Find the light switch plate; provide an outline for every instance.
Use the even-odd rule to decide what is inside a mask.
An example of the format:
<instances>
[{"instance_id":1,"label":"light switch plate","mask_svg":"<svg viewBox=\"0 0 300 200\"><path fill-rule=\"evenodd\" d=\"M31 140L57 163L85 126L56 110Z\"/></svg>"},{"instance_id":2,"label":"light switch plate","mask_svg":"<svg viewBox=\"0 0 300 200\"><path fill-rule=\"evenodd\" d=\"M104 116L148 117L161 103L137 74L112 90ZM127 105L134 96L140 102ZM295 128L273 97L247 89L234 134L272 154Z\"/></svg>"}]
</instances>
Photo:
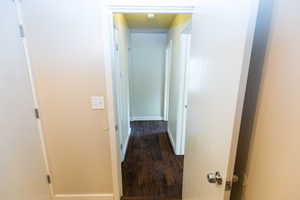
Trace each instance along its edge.
<instances>
[{"instance_id":1,"label":"light switch plate","mask_svg":"<svg viewBox=\"0 0 300 200\"><path fill-rule=\"evenodd\" d=\"M102 109L104 109L104 97L102 96L91 96L91 108L95 110Z\"/></svg>"}]
</instances>

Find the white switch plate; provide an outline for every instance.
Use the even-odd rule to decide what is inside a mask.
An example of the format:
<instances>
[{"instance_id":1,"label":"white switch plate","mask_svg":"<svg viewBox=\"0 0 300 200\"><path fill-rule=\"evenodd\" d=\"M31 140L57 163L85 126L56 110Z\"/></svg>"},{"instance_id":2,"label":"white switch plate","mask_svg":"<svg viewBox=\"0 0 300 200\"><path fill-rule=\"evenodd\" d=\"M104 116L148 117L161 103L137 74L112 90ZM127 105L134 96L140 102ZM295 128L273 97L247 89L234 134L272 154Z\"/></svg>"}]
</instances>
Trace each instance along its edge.
<instances>
[{"instance_id":1,"label":"white switch plate","mask_svg":"<svg viewBox=\"0 0 300 200\"><path fill-rule=\"evenodd\" d=\"M91 108L95 110L100 109L104 109L104 97L102 96L91 96Z\"/></svg>"}]
</instances>

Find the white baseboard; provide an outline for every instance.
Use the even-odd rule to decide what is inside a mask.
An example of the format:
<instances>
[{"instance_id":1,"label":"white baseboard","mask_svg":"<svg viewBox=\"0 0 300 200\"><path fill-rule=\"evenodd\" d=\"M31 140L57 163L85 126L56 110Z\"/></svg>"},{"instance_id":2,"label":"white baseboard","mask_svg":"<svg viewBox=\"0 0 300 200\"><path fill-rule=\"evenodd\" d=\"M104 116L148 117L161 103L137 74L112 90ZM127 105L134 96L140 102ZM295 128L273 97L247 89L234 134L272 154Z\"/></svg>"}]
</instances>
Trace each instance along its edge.
<instances>
[{"instance_id":1,"label":"white baseboard","mask_svg":"<svg viewBox=\"0 0 300 200\"><path fill-rule=\"evenodd\" d=\"M168 129L168 134L171 144L172 148L174 153L176 154L176 148L174 140L171 132L169 128Z\"/></svg>"},{"instance_id":2,"label":"white baseboard","mask_svg":"<svg viewBox=\"0 0 300 200\"><path fill-rule=\"evenodd\" d=\"M132 135L131 134L131 132L132 130L130 126L128 129L128 136Z\"/></svg>"},{"instance_id":3,"label":"white baseboard","mask_svg":"<svg viewBox=\"0 0 300 200\"><path fill-rule=\"evenodd\" d=\"M122 161L124 161L127 149L130 136L131 132L131 128L129 128L128 135L125 142L124 146L123 151Z\"/></svg>"},{"instance_id":4,"label":"white baseboard","mask_svg":"<svg viewBox=\"0 0 300 200\"><path fill-rule=\"evenodd\" d=\"M154 120L152 121L157 120L163 120L163 117L161 116L139 116L135 117L131 117L131 121L150 121Z\"/></svg>"},{"instance_id":5,"label":"white baseboard","mask_svg":"<svg viewBox=\"0 0 300 200\"><path fill-rule=\"evenodd\" d=\"M51 199L54 200L113 200L113 194L56 194L58 195L53 195L55 196Z\"/></svg>"},{"instance_id":6,"label":"white baseboard","mask_svg":"<svg viewBox=\"0 0 300 200\"><path fill-rule=\"evenodd\" d=\"M130 32L133 33L166 33L170 30L168 29L162 28L158 29L144 28L134 28L130 29Z\"/></svg>"}]
</instances>

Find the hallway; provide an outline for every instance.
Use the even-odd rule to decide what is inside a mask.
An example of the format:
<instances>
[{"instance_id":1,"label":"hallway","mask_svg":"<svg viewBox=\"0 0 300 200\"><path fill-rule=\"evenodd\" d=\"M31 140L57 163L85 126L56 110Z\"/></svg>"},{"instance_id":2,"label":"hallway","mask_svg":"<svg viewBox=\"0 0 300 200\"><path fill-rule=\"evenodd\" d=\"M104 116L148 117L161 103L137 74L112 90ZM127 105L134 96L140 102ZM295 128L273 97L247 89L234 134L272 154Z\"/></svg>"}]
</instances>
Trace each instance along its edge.
<instances>
[{"instance_id":1,"label":"hallway","mask_svg":"<svg viewBox=\"0 0 300 200\"><path fill-rule=\"evenodd\" d=\"M132 133L130 137L125 159L122 165L123 187L124 199L181 199L182 193L183 156L176 156L173 151L167 134L167 122L161 121L138 121L134 122L131 122Z\"/></svg>"}]
</instances>

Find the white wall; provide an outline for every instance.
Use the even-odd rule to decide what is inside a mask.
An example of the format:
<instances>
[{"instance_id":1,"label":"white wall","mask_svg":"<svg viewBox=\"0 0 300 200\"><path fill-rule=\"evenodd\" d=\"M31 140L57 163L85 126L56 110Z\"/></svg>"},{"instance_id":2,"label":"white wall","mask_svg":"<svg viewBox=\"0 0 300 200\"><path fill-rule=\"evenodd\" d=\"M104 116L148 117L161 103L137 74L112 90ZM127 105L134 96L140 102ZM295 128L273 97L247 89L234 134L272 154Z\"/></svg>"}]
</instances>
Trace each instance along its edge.
<instances>
[{"instance_id":1,"label":"white wall","mask_svg":"<svg viewBox=\"0 0 300 200\"><path fill-rule=\"evenodd\" d=\"M115 82L118 84L119 91L117 91L117 94L119 101L118 105L119 109L119 113L118 113L120 121L119 128L119 133L121 137L120 143L122 146L122 155L124 159L129 138L130 132L130 110L129 103L130 105L129 94L129 75L128 71L129 63L129 51L128 53L129 45L129 31L126 19L123 14L115 14L114 17L116 26L118 30L117 32L118 34L116 40L118 47L117 52L118 50L118 57L116 63L118 64L114 67L118 68L116 72L116 77L119 80Z\"/></svg>"},{"instance_id":2,"label":"white wall","mask_svg":"<svg viewBox=\"0 0 300 200\"><path fill-rule=\"evenodd\" d=\"M264 200L300 199L299 181L300 175L299 169L300 167L300 136L299 132L300 128L300 94L299 85L300 75L299 60L300 42L299 38L300 32L300 1L294 1L276 0L270 1L262 0L260 20L257 27L256 38L259 39L253 49L254 55L252 58L252 67L257 69L256 73L263 67L261 78L255 115L253 119L252 130L249 157L245 172L248 178L244 191L243 200L265 199ZM248 88L253 93L258 80L250 79ZM263 57L265 47L258 44L268 40L265 57ZM268 38L263 35L269 31ZM268 22L270 24L270 30L264 30L269 28ZM248 105L253 104L253 102L248 102ZM255 71L251 72L254 76Z\"/></svg>"},{"instance_id":3,"label":"white wall","mask_svg":"<svg viewBox=\"0 0 300 200\"><path fill-rule=\"evenodd\" d=\"M131 116L131 120L161 120L163 115L164 89L164 78L165 56L165 52L167 37L167 33L131 33L131 60L129 69L130 85Z\"/></svg>"},{"instance_id":4,"label":"white wall","mask_svg":"<svg viewBox=\"0 0 300 200\"><path fill-rule=\"evenodd\" d=\"M182 122L180 121L182 113L182 109L181 107L184 96L184 82L185 66L183 65L184 61L183 59L182 52L181 33L187 25L191 20L191 14L178 14L175 18L173 23L168 34L168 41L172 41L172 48L170 76L169 97L168 128L169 136L172 142L171 142L175 151L179 148L180 142L177 138L180 131L182 131L180 127Z\"/></svg>"}]
</instances>

